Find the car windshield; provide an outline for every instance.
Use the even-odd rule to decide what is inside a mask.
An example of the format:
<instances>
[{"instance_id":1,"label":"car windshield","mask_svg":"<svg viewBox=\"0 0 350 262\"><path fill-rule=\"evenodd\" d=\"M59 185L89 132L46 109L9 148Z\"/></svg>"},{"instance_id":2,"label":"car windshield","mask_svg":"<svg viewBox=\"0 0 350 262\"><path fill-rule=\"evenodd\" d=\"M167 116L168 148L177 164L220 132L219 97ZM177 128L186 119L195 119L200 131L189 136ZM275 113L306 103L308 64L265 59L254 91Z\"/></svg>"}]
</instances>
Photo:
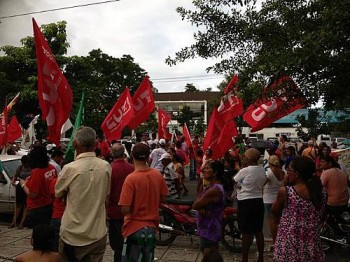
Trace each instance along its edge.
<instances>
[{"instance_id":1,"label":"car windshield","mask_svg":"<svg viewBox=\"0 0 350 262\"><path fill-rule=\"evenodd\" d=\"M11 179L15 174L16 170L21 163L20 159L16 159L14 160L6 161L2 162L3 169L4 169L6 173L9 177Z\"/></svg>"}]
</instances>

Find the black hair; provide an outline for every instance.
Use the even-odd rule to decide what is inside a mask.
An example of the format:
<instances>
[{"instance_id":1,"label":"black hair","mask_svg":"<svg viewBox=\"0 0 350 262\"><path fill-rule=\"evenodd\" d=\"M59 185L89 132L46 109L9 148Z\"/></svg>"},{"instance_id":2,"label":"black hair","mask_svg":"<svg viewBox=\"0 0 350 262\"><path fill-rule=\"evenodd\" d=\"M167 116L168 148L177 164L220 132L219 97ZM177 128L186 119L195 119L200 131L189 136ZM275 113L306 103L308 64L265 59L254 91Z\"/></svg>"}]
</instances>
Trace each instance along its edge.
<instances>
[{"instance_id":1,"label":"black hair","mask_svg":"<svg viewBox=\"0 0 350 262\"><path fill-rule=\"evenodd\" d=\"M132 150L132 155L133 159L140 161L146 161L148 158L150 154L150 149L148 145L141 143L136 143Z\"/></svg>"},{"instance_id":2,"label":"black hair","mask_svg":"<svg viewBox=\"0 0 350 262\"><path fill-rule=\"evenodd\" d=\"M28 156L29 160L29 164L30 168L34 169L35 168L47 168L49 163L49 158L47 154L47 150L45 146L41 145L37 145L33 147L33 149L29 152Z\"/></svg>"},{"instance_id":3,"label":"black hair","mask_svg":"<svg viewBox=\"0 0 350 262\"><path fill-rule=\"evenodd\" d=\"M321 159L319 160L323 160L327 162L327 163L331 163L332 167L337 168L338 168L340 169L340 165L339 164L333 157L329 156L323 156L319 158Z\"/></svg>"},{"instance_id":4,"label":"black hair","mask_svg":"<svg viewBox=\"0 0 350 262\"><path fill-rule=\"evenodd\" d=\"M55 236L55 232L53 227L49 225L45 224L39 224L33 228L32 238L33 240L33 250L38 250L44 252L54 252L55 250L54 246Z\"/></svg>"},{"instance_id":5,"label":"black hair","mask_svg":"<svg viewBox=\"0 0 350 262\"><path fill-rule=\"evenodd\" d=\"M295 147L292 146L288 146L287 149L291 151L293 155L296 155L296 151Z\"/></svg>"},{"instance_id":6,"label":"black hair","mask_svg":"<svg viewBox=\"0 0 350 262\"><path fill-rule=\"evenodd\" d=\"M53 149L51 154L51 158L53 158L57 156L64 156L64 152L60 149L58 148L54 148L56 149Z\"/></svg>"},{"instance_id":7,"label":"black hair","mask_svg":"<svg viewBox=\"0 0 350 262\"><path fill-rule=\"evenodd\" d=\"M179 155L175 153L174 155L173 153L173 160L176 162L181 163L182 161L182 160Z\"/></svg>"},{"instance_id":8,"label":"black hair","mask_svg":"<svg viewBox=\"0 0 350 262\"><path fill-rule=\"evenodd\" d=\"M175 147L179 149L181 148L182 144L182 142L180 141L176 141L175 143Z\"/></svg>"},{"instance_id":9,"label":"black hair","mask_svg":"<svg viewBox=\"0 0 350 262\"><path fill-rule=\"evenodd\" d=\"M210 165L210 166L216 174L216 179L222 182L223 182L224 170L224 166L222 162L217 160L211 160L206 163L206 164Z\"/></svg>"},{"instance_id":10,"label":"black hair","mask_svg":"<svg viewBox=\"0 0 350 262\"><path fill-rule=\"evenodd\" d=\"M308 191L310 195L310 199L316 209L320 209L321 207L323 197L322 195L323 187L321 182L320 177L315 174L316 170L316 167L314 162L310 157L302 156L298 156L292 160L290 164L291 167L299 174L299 178L300 178L306 182L306 184Z\"/></svg>"},{"instance_id":11,"label":"black hair","mask_svg":"<svg viewBox=\"0 0 350 262\"><path fill-rule=\"evenodd\" d=\"M202 149L198 149L196 153L197 156L203 156L203 150Z\"/></svg>"}]
</instances>

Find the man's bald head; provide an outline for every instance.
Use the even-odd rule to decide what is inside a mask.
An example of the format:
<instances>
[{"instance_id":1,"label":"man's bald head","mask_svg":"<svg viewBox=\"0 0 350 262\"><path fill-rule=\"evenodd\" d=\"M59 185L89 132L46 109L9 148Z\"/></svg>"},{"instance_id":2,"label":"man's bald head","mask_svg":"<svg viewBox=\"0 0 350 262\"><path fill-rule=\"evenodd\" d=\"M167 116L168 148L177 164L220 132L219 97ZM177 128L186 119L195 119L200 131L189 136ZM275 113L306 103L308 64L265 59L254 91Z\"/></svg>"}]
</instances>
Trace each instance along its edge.
<instances>
[{"instance_id":1,"label":"man's bald head","mask_svg":"<svg viewBox=\"0 0 350 262\"><path fill-rule=\"evenodd\" d=\"M115 143L111 148L111 154L114 159L120 158L124 157L124 153L125 149L123 145L119 143Z\"/></svg>"}]
</instances>

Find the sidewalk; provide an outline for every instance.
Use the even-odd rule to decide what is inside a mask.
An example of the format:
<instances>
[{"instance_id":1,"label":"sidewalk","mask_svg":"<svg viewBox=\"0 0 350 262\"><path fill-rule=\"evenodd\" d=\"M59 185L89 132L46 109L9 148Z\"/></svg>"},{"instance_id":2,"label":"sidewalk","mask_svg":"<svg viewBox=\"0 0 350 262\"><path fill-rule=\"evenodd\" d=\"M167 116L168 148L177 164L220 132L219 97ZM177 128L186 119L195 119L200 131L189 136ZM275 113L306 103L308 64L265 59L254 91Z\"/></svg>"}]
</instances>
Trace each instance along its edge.
<instances>
[{"instance_id":1,"label":"sidewalk","mask_svg":"<svg viewBox=\"0 0 350 262\"><path fill-rule=\"evenodd\" d=\"M194 262L201 262L202 256L199 247L199 241L198 237L193 237L191 242L191 238L186 236L179 236L174 242L168 246L164 247L157 246L155 254L156 261L167 262L183 261ZM5 225L0 225L0 262L6 261L10 261L20 254L32 248L30 243L31 233L30 229L26 229L19 230L15 228L9 229ZM241 254L234 254L220 247L220 252L224 259L224 261L241 261ZM113 253L108 243L107 244L103 262L113 262ZM250 257L249 261L256 261L256 246L253 244L250 251ZM266 262L272 261L272 253L266 253L265 258Z\"/></svg>"}]
</instances>

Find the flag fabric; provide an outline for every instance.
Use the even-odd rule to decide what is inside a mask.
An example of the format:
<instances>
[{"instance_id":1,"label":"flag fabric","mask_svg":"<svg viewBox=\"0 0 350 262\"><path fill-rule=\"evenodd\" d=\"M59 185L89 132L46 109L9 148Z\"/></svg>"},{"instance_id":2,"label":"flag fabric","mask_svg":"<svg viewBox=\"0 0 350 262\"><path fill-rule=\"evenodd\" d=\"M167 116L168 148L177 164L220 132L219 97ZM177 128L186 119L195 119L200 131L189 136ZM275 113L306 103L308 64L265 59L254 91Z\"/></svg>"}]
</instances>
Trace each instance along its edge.
<instances>
[{"instance_id":1,"label":"flag fabric","mask_svg":"<svg viewBox=\"0 0 350 262\"><path fill-rule=\"evenodd\" d=\"M3 112L0 116L0 147L6 144L7 140L7 136L6 138L7 132L7 106L6 104Z\"/></svg>"},{"instance_id":2,"label":"flag fabric","mask_svg":"<svg viewBox=\"0 0 350 262\"><path fill-rule=\"evenodd\" d=\"M301 91L290 77L286 76L282 76L277 79L270 84L265 88L264 93L277 94L277 96L272 97L264 97L257 100L254 104L250 105L244 114L242 119L252 127L251 131L255 132L264 128L268 126L279 119L305 106L307 102L303 95Z\"/></svg>"},{"instance_id":3,"label":"flag fabric","mask_svg":"<svg viewBox=\"0 0 350 262\"><path fill-rule=\"evenodd\" d=\"M129 88L126 88L124 92L120 96L116 103L103 122L101 128L104 134L108 141L116 140L121 138L123 128L127 126L130 122L134 116L134 112L130 93Z\"/></svg>"},{"instance_id":4,"label":"flag fabric","mask_svg":"<svg viewBox=\"0 0 350 262\"><path fill-rule=\"evenodd\" d=\"M75 121L72 134L71 135L70 140L67 146L65 156L65 160L68 162L70 162L74 160L74 153L73 142L75 133L78 128L82 125L84 116L84 107L85 95L83 91L82 95L79 108Z\"/></svg>"},{"instance_id":5,"label":"flag fabric","mask_svg":"<svg viewBox=\"0 0 350 262\"><path fill-rule=\"evenodd\" d=\"M63 135L71 128L73 127L73 125L70 119L69 117L61 128L61 136L64 137Z\"/></svg>"},{"instance_id":6,"label":"flag fabric","mask_svg":"<svg viewBox=\"0 0 350 262\"><path fill-rule=\"evenodd\" d=\"M270 169L269 164L269 160L268 162L270 155L266 149L264 152L263 163L263 167L265 171L266 174Z\"/></svg>"},{"instance_id":7,"label":"flag fabric","mask_svg":"<svg viewBox=\"0 0 350 262\"><path fill-rule=\"evenodd\" d=\"M220 152L221 156L226 152L235 146L235 144L233 138L234 137L238 135L237 127L235 122L233 121L235 120L230 120L232 121L225 122L223 128L222 128L220 136L218 140L218 145L220 149Z\"/></svg>"},{"instance_id":8,"label":"flag fabric","mask_svg":"<svg viewBox=\"0 0 350 262\"><path fill-rule=\"evenodd\" d=\"M227 122L232 120L243 113L243 100L237 96L232 93L230 93L222 97L219 107L217 109L223 120L223 121Z\"/></svg>"},{"instance_id":9,"label":"flag fabric","mask_svg":"<svg viewBox=\"0 0 350 262\"><path fill-rule=\"evenodd\" d=\"M192 141L189 131L187 127L186 123L184 123L183 130L183 134L185 138L185 143L186 141L187 148L193 148Z\"/></svg>"},{"instance_id":10,"label":"flag fabric","mask_svg":"<svg viewBox=\"0 0 350 262\"><path fill-rule=\"evenodd\" d=\"M37 124L37 122L40 116L40 113L33 118L29 124L27 129L24 129L22 137L21 147L25 149L29 149L30 145L31 145L35 142L36 138L35 133L35 124Z\"/></svg>"},{"instance_id":11,"label":"flag fabric","mask_svg":"<svg viewBox=\"0 0 350 262\"><path fill-rule=\"evenodd\" d=\"M10 102L7 106L7 111L8 113L17 102L19 99L19 97L20 93L18 93Z\"/></svg>"},{"instance_id":12,"label":"flag fabric","mask_svg":"<svg viewBox=\"0 0 350 262\"><path fill-rule=\"evenodd\" d=\"M22 130L20 125L16 117L17 116L13 116L10 121L7 127L7 142L13 142L18 139L21 138L22 134Z\"/></svg>"},{"instance_id":13,"label":"flag fabric","mask_svg":"<svg viewBox=\"0 0 350 262\"><path fill-rule=\"evenodd\" d=\"M42 117L46 120L48 131L48 140L58 145L60 140L61 133L60 133L62 125L65 123L69 116L71 111L73 100L73 95L70 87L67 81L57 63L47 43L36 22L33 17L33 24L35 45L37 62L38 80L38 94L39 102L42 112Z\"/></svg>"},{"instance_id":14,"label":"flag fabric","mask_svg":"<svg viewBox=\"0 0 350 262\"><path fill-rule=\"evenodd\" d=\"M132 98L134 113L135 114L133 119L132 120L128 125L128 126L131 130L135 129L141 124L147 120L149 116L153 111L155 107L154 98L152 89L150 81L148 76L146 76L143 80Z\"/></svg>"},{"instance_id":15,"label":"flag fabric","mask_svg":"<svg viewBox=\"0 0 350 262\"><path fill-rule=\"evenodd\" d=\"M238 74L234 74L233 78L231 80L226 87L224 91L224 93L225 95L233 91L236 95L237 91L238 81Z\"/></svg>"},{"instance_id":16,"label":"flag fabric","mask_svg":"<svg viewBox=\"0 0 350 262\"><path fill-rule=\"evenodd\" d=\"M169 140L172 138L172 134L171 134L167 131L166 127L171 118L163 109L159 108L158 109L158 137L159 139L163 138L167 140Z\"/></svg>"}]
</instances>

